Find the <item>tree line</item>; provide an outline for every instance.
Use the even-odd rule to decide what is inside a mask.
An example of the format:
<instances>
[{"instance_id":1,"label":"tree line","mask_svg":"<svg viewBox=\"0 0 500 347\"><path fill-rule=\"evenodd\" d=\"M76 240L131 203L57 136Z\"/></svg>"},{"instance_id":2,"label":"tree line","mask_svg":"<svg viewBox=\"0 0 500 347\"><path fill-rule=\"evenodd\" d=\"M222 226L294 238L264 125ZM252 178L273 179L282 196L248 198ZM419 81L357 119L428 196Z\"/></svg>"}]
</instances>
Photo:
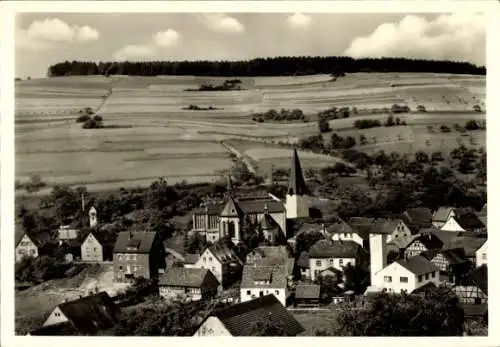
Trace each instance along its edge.
<instances>
[{"instance_id":1,"label":"tree line","mask_svg":"<svg viewBox=\"0 0 500 347\"><path fill-rule=\"evenodd\" d=\"M460 62L444 60L430 60L399 58L366 58L358 59L342 56L338 57L334 56L325 57L315 56L301 56L299 57L286 57L258 58L249 60L235 61L149 61L134 62L132 61L114 62L66 61L50 65L47 72L48 77L76 75L136 75L145 76L168 75L226 76L286 76L320 74L331 74L335 76L341 76L346 73L363 72L418 72L486 75L486 66L477 66L467 62Z\"/></svg>"}]
</instances>

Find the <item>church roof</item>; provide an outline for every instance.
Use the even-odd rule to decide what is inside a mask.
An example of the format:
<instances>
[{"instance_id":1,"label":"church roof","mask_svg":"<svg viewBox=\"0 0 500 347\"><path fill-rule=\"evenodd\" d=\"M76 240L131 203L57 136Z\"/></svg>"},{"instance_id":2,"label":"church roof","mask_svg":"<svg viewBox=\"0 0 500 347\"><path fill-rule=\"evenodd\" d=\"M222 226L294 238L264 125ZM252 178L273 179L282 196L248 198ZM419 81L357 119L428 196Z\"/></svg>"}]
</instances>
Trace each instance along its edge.
<instances>
[{"instance_id":1,"label":"church roof","mask_svg":"<svg viewBox=\"0 0 500 347\"><path fill-rule=\"evenodd\" d=\"M288 194L295 195L308 195L311 193L307 187L304 179L302 170L298 156L297 150L294 148L292 156L290 176L289 177Z\"/></svg>"},{"instance_id":2,"label":"church roof","mask_svg":"<svg viewBox=\"0 0 500 347\"><path fill-rule=\"evenodd\" d=\"M230 194L223 209L220 214L220 216L229 217L239 217L243 216L243 212L238 204Z\"/></svg>"}]
</instances>

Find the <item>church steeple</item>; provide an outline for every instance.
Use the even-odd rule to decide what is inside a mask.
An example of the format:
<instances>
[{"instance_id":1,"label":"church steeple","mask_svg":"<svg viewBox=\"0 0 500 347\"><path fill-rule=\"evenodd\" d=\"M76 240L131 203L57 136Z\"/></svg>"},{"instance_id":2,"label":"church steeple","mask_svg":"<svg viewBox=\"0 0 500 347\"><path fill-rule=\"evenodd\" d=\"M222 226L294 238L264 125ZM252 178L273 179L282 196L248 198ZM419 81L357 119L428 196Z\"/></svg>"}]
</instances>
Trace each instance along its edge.
<instances>
[{"instance_id":1,"label":"church steeple","mask_svg":"<svg viewBox=\"0 0 500 347\"><path fill-rule=\"evenodd\" d=\"M288 189L287 194L290 195L310 195L310 192L306 185L303 175L302 170L298 156L297 150L294 148L292 156L291 165L291 169L289 179Z\"/></svg>"}]
</instances>

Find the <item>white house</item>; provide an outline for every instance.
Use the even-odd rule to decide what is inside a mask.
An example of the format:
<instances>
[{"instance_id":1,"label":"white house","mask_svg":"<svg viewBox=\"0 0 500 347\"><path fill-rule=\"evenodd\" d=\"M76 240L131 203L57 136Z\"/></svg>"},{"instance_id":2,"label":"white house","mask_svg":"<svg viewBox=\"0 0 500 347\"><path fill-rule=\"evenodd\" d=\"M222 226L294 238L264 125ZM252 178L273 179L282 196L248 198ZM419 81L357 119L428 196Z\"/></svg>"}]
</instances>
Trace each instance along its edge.
<instances>
[{"instance_id":1,"label":"white house","mask_svg":"<svg viewBox=\"0 0 500 347\"><path fill-rule=\"evenodd\" d=\"M90 232L84 240L81 245L81 260L84 262L103 262L105 259L105 253L103 241L102 237L99 236L99 234Z\"/></svg>"},{"instance_id":2,"label":"white house","mask_svg":"<svg viewBox=\"0 0 500 347\"><path fill-rule=\"evenodd\" d=\"M478 267L484 264L487 264L487 254L488 252L487 239L482 246L476 251L476 266Z\"/></svg>"},{"instance_id":3,"label":"white house","mask_svg":"<svg viewBox=\"0 0 500 347\"><path fill-rule=\"evenodd\" d=\"M17 262L21 261L24 257L28 257L37 258L39 254L37 242L29 236L24 232L16 232L15 237L15 261Z\"/></svg>"},{"instance_id":4,"label":"white house","mask_svg":"<svg viewBox=\"0 0 500 347\"><path fill-rule=\"evenodd\" d=\"M309 264L311 279L313 282L318 277L322 271L331 267L340 271L343 271L344 267L349 264L355 267L356 263L356 257L361 248L358 244L353 241L338 241L334 242L329 240L319 240L309 249Z\"/></svg>"},{"instance_id":5,"label":"white house","mask_svg":"<svg viewBox=\"0 0 500 347\"><path fill-rule=\"evenodd\" d=\"M209 299L214 297L218 293L219 282L211 272L207 269L186 268L178 267L173 267L160 276L158 285L159 289L159 295L164 298L175 299L189 299L193 301L197 301L203 299Z\"/></svg>"},{"instance_id":6,"label":"white house","mask_svg":"<svg viewBox=\"0 0 500 347\"><path fill-rule=\"evenodd\" d=\"M230 274L240 271L243 265L241 261L232 249L225 245L216 244L205 249L192 267L200 269L209 269L223 287L225 287L229 279Z\"/></svg>"},{"instance_id":7,"label":"white house","mask_svg":"<svg viewBox=\"0 0 500 347\"><path fill-rule=\"evenodd\" d=\"M368 234L359 230L354 228L348 223L339 218L336 223L329 225L326 229L327 234L328 234L332 241L352 241L363 247L366 245L366 241L368 238Z\"/></svg>"},{"instance_id":8,"label":"white house","mask_svg":"<svg viewBox=\"0 0 500 347\"><path fill-rule=\"evenodd\" d=\"M243 268L242 278L240 288L240 299L242 303L248 301L271 294L273 294L280 302L284 306L286 306L287 299L290 295L289 286L287 275L288 272L286 266L259 266L255 264L245 265Z\"/></svg>"},{"instance_id":9,"label":"white house","mask_svg":"<svg viewBox=\"0 0 500 347\"><path fill-rule=\"evenodd\" d=\"M429 261L420 255L418 255L406 260L399 260L392 263L376 273L374 277L376 287L391 293L400 293L404 291L410 293L419 288L430 283L439 286L440 282L438 269Z\"/></svg>"}]
</instances>

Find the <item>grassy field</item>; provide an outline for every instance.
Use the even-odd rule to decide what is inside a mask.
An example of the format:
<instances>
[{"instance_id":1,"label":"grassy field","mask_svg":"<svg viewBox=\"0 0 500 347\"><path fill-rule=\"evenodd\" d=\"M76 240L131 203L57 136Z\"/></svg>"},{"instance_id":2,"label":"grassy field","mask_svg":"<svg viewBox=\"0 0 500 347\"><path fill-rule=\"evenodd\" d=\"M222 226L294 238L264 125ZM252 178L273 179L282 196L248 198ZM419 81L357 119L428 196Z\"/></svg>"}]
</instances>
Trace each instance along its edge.
<instances>
[{"instance_id":1,"label":"grassy field","mask_svg":"<svg viewBox=\"0 0 500 347\"><path fill-rule=\"evenodd\" d=\"M330 310L319 310L317 311L311 310L291 311L296 320L304 327L305 331L302 335L305 336L316 336L316 332L322 330L332 334L335 329L336 319L336 311L328 309Z\"/></svg>"},{"instance_id":2,"label":"grassy field","mask_svg":"<svg viewBox=\"0 0 500 347\"><path fill-rule=\"evenodd\" d=\"M242 77L242 91L187 92L183 90L205 83L221 83L225 78L182 76L137 77L119 76L104 77L100 76L60 77L16 82L16 177L22 181L37 173L50 185L59 183L87 185L89 190L96 190L145 185L161 175L172 183L185 179L192 182L211 181L216 178L215 172L231 165L229 153L219 141L236 141L235 148L255 163L260 173L268 172L271 167L287 167L291 153L276 146L277 141L297 141L300 137L317 134L316 112L332 107L354 106L361 110L389 107L396 103L415 109L417 105L424 105L429 112L425 114L411 114L400 116L408 125L404 127L357 130L352 128L354 117L386 119L387 115L362 115L330 121L332 129L343 136L352 135L358 140L361 133L369 138L368 144L359 148L368 152L379 149L407 152L422 149L432 151L455 146L461 141L467 145L471 140L455 131L444 135L439 132L429 133L427 126L463 124L470 119L485 119L485 115L472 111L474 103L484 107L485 91L485 77L481 76L435 74L357 73L333 80L327 75L290 77ZM302 109L311 120L306 123L254 123L249 114L270 109ZM79 111L86 107L91 107L104 117L105 124L114 128L84 130L75 120ZM335 162L335 158L300 153L304 167L316 167ZM475 132L473 141L478 146L485 146L485 132ZM212 106L218 110L184 110L191 104L206 107Z\"/></svg>"}]
</instances>

